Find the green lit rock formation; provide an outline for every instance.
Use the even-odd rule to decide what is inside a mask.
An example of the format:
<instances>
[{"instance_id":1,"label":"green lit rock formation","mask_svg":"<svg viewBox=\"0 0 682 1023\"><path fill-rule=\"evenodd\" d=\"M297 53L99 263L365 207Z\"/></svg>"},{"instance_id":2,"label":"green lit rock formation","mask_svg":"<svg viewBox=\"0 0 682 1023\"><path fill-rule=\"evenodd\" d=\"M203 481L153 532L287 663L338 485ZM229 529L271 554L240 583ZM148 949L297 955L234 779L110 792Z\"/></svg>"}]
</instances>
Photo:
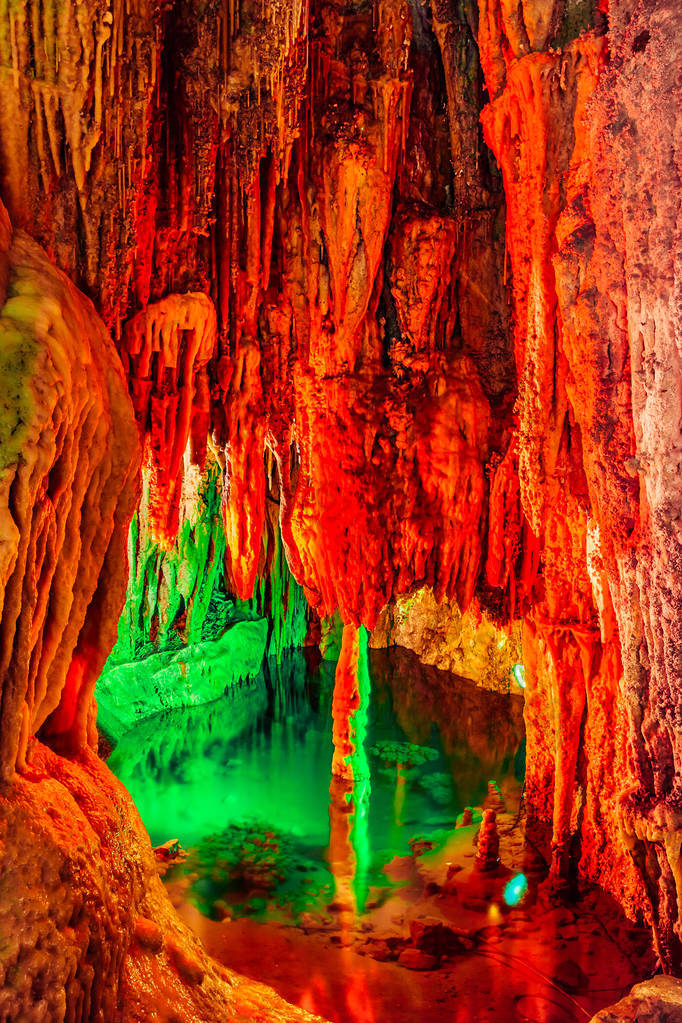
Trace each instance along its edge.
<instances>
[{"instance_id":1,"label":"green lit rock formation","mask_svg":"<svg viewBox=\"0 0 682 1023\"><path fill-rule=\"evenodd\" d=\"M240 682L258 675L266 651L268 624L264 618L246 619L232 621L219 638L185 646L175 652L168 650L153 654L142 660L115 665L104 672L97 685L100 730L114 743L141 721L163 710L202 704L215 700Z\"/></svg>"},{"instance_id":2,"label":"green lit rock formation","mask_svg":"<svg viewBox=\"0 0 682 1023\"><path fill-rule=\"evenodd\" d=\"M303 646L308 628L308 607L302 590L289 571L282 546L276 512L268 516L263 535L260 570L250 601L236 599L226 568L219 474L215 465L209 464L205 474L192 482L193 495L183 494L178 535L169 551L153 540L149 527L149 486L146 480L140 507L132 521L128 543L129 579L125 606L119 622L118 639L96 687L99 729L113 743L145 719L169 709L194 706L215 700L241 681L256 678L267 655L280 661L284 651Z\"/></svg>"}]
</instances>

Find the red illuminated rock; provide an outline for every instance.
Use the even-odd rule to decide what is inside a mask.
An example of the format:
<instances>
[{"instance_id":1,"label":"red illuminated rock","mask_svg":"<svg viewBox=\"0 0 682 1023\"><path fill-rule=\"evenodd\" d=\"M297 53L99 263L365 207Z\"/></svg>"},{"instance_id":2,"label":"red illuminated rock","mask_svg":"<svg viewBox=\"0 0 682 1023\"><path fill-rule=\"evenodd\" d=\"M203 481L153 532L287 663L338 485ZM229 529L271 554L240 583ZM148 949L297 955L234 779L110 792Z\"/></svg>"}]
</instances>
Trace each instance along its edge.
<instances>
[{"instance_id":1,"label":"red illuminated rock","mask_svg":"<svg viewBox=\"0 0 682 1023\"><path fill-rule=\"evenodd\" d=\"M301 460L296 489L284 498L283 537L300 561L300 576L312 605L328 616L338 606L345 621L373 626L388 597L422 583L433 586L437 596L455 596L466 607L473 594L481 559L480 521L484 498L482 464L487 446L488 406L470 362L460 361L450 368L444 365L413 387L396 385L389 392L371 377L338 379L324 402L319 399L321 380L311 375L302 380L297 422ZM456 434L449 428L452 421L461 423Z\"/></svg>"},{"instance_id":2,"label":"red illuminated rock","mask_svg":"<svg viewBox=\"0 0 682 1023\"><path fill-rule=\"evenodd\" d=\"M433 970L438 968L439 960L436 956L431 955L416 948L407 948L402 951L398 958L398 963L405 968L415 970Z\"/></svg>"},{"instance_id":3,"label":"red illuminated rock","mask_svg":"<svg viewBox=\"0 0 682 1023\"><path fill-rule=\"evenodd\" d=\"M502 166L508 209L507 236L513 271L518 379L520 501L540 542L545 597L531 616L526 636L528 751L528 795L539 817L553 813L555 869L563 874L579 847L583 871L618 893L632 910L645 908L652 922L660 954L668 966L679 967L678 878L674 840L679 803L675 780L680 692L677 683L678 610L673 594L679 545L674 526L676 446L679 427L676 396L677 358L670 345L679 321L673 257L681 196L669 183L679 129L679 85L674 70L680 45L680 11L664 1L631 18L629 4L609 4L608 36L587 32L559 51L545 47L548 27L530 4L512 18L503 3L483 7L479 41L491 102L482 115L487 137ZM491 577L498 576L505 545L500 543ZM663 243L659 250L649 227L653 222Z\"/></svg>"},{"instance_id":4,"label":"red illuminated rock","mask_svg":"<svg viewBox=\"0 0 682 1023\"><path fill-rule=\"evenodd\" d=\"M607 735L624 727L614 710L613 692L618 683L617 635L608 611L600 622L587 561L587 533L594 535L599 508L592 505L585 456L595 429L572 374L574 338L558 311L561 287L555 272L558 223L564 212L566 180L588 176L590 155L585 136L585 105L597 85L605 40L585 34L561 53L527 53L507 66L504 89L494 96L483 116L487 136L501 163L508 206L507 235L513 274L516 320L516 355L519 368L518 451L521 502L540 547L544 595L529 620L524 641L527 681L527 710L529 753L528 794L539 816L553 815L554 869L565 875L580 813L587 814L590 823L584 820L583 864L602 881L627 885L636 900L642 896L622 845L615 842L609 859L591 860L590 850L616 832L618 783L608 782L626 773L625 748L618 742L603 744L603 717L611 721ZM489 579L510 577L500 566L515 560L497 540L489 566ZM628 437L628 405L625 397L623 426L610 436L610 458L617 450L620 436ZM593 769L578 764L581 749L594 753ZM589 749L595 725L601 734L601 747ZM572 131L572 147L566 144L565 131ZM509 522L505 505L500 510ZM596 764L608 765L601 773ZM620 387L627 394L627 380Z\"/></svg>"},{"instance_id":5,"label":"red illuminated rock","mask_svg":"<svg viewBox=\"0 0 682 1023\"><path fill-rule=\"evenodd\" d=\"M2 680L2 738L0 742L0 772L7 781L26 766L27 742L40 729L65 748L76 750L96 741L93 687L113 643L126 585L126 537L138 490L139 451L132 408L123 371L108 334L91 305L23 232L11 232L1 206L4 273L0 326L2 371L5 392L1 415L0 520L0 669Z\"/></svg>"},{"instance_id":6,"label":"red illuminated rock","mask_svg":"<svg viewBox=\"0 0 682 1023\"><path fill-rule=\"evenodd\" d=\"M94 738L93 682L112 643L125 584L125 536L139 487L133 405L144 440L152 531L165 544L174 538L185 453L201 466L207 441L220 469L228 567L234 594L250 598L262 561L267 496L278 504L287 562L318 613L372 628L385 605L423 585L466 610L474 597L501 625L523 616L528 748L527 796L532 818L552 822L553 873L561 879L574 865L650 918L661 959L672 969L681 963L679 837L682 810L680 534L680 127L682 15L675 0L600 3L480 0L477 8L434 0L431 9L390 0L366 8L273 0L243 10L231 2L210 18L200 4L98 7L89 0L53 15L29 2L11 5L0 39L0 189L14 224L40 241L74 285L0 213L0 284L7 400L0 412L0 651L3 777L25 769L29 738L37 733L56 748L78 753ZM106 330L74 283L86 288L119 347L125 376Z\"/></svg>"},{"instance_id":7,"label":"red illuminated rock","mask_svg":"<svg viewBox=\"0 0 682 1023\"><path fill-rule=\"evenodd\" d=\"M123 353L137 420L144 439L144 463L149 472L150 500L148 505L152 538L164 546L171 545L177 532L179 503L182 489L183 457L190 441L193 461L203 467L210 416L207 365L215 350L217 337L215 309L206 295L189 293L184 295L172 294L159 302L148 306L126 323L123 335Z\"/></svg>"},{"instance_id":8,"label":"red illuminated rock","mask_svg":"<svg viewBox=\"0 0 682 1023\"><path fill-rule=\"evenodd\" d=\"M461 124L466 120L467 186L457 191L457 221L446 210L451 145L458 138L456 117L434 126L439 99L421 85L413 104L412 19L407 3L389 0L376 15L321 8L310 40L302 5L267 4L260 12L264 31L257 43L240 30L238 12L189 34L143 10L134 25L123 11L94 21L92 45L71 15L60 22L54 47L63 55L57 69L41 65L52 96L34 152L18 155L31 131L26 119L4 144L5 190L13 215L56 252L62 265L91 288L121 344L150 470L152 532L166 544L174 537L189 406L194 452L201 462L209 366L213 439L225 472L223 509L230 571L236 594L249 598L260 562L265 496L263 461L265 443L275 452L282 495L282 529L291 566L321 613L340 607L347 619L372 625L387 598L423 582L467 605L481 564L488 449L488 391L500 374L486 356L505 316L491 246L466 220L465 199L478 210L490 200L481 183L485 159L476 124L480 83L462 93ZM5 119L16 102L40 111L42 88L30 93L31 53L42 52L39 27L20 12L14 21L13 90L2 102ZM482 269L496 297L477 315L470 281ZM87 252L79 261L78 226L70 208L78 195ZM55 166L61 135L60 111L73 160ZM94 81L94 90L67 91L68 76ZM466 59L475 70L477 48L466 26ZM377 321L395 317L399 329L386 337ZM236 101L247 87L253 90L253 113ZM30 202L20 193L21 174L35 184ZM55 171L74 185L54 189ZM83 66L71 63L79 39ZM415 54L418 76L430 61ZM131 53L136 53L137 77L130 78ZM206 293L216 295L216 324ZM499 199L482 219L499 216ZM57 218L67 225L58 237L52 224ZM465 345L457 333L458 303ZM391 508L394 493L404 495L399 507Z\"/></svg>"}]
</instances>

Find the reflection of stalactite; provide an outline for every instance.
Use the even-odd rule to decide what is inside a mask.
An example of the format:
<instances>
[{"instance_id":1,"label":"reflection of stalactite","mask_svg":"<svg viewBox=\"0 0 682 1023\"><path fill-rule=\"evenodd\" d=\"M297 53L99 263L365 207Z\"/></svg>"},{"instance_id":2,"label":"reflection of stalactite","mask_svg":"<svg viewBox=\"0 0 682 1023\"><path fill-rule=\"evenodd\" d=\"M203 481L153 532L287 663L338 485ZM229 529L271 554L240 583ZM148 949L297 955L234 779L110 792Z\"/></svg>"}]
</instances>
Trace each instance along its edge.
<instances>
[{"instance_id":1,"label":"reflection of stalactite","mask_svg":"<svg viewBox=\"0 0 682 1023\"><path fill-rule=\"evenodd\" d=\"M336 908L342 945L350 945L357 908L354 887L356 872L356 857L351 838L352 824L351 817L353 793L353 780L333 774L330 787L330 837L328 855L330 868L334 878Z\"/></svg>"},{"instance_id":2,"label":"reflection of stalactite","mask_svg":"<svg viewBox=\"0 0 682 1023\"><path fill-rule=\"evenodd\" d=\"M359 704L351 722L354 751L351 757L354 782L352 796L351 823L351 839L355 855L356 867L354 886L355 897L358 912L363 912L368 891L367 879L371 855L369 828L369 820L371 789L370 769L367 753L367 732L371 684L369 672L367 643L369 639L365 630L360 628L357 674Z\"/></svg>"},{"instance_id":3,"label":"reflection of stalactite","mask_svg":"<svg viewBox=\"0 0 682 1023\"><path fill-rule=\"evenodd\" d=\"M353 731L353 719L360 706L360 695L358 685L358 665L360 638L358 629L350 625L344 625L341 650L336 669L332 710L333 722L333 739L334 749L332 767L332 775L350 781L354 778L353 756L356 752Z\"/></svg>"},{"instance_id":4,"label":"reflection of stalactite","mask_svg":"<svg viewBox=\"0 0 682 1023\"><path fill-rule=\"evenodd\" d=\"M109 765L124 783L134 778L137 785L159 784L159 779L168 787L177 784L177 778L183 776L183 766L191 763L198 755L197 750L209 750L215 761L228 763L235 738L252 727L265 714L267 707L267 690L262 676L248 682L228 687L220 699L202 705L166 710L139 724L122 737L110 759ZM207 818L213 810L207 806Z\"/></svg>"},{"instance_id":5,"label":"reflection of stalactite","mask_svg":"<svg viewBox=\"0 0 682 1023\"><path fill-rule=\"evenodd\" d=\"M369 764L366 747L368 709L370 694L370 682L367 654L367 634L365 630L346 625L343 631L341 652L337 664L332 708L334 748L330 792L330 861L335 879L343 940L349 939L349 931L356 913L363 911L367 893L367 877L371 852L369 841L369 803L371 790Z\"/></svg>"}]
</instances>

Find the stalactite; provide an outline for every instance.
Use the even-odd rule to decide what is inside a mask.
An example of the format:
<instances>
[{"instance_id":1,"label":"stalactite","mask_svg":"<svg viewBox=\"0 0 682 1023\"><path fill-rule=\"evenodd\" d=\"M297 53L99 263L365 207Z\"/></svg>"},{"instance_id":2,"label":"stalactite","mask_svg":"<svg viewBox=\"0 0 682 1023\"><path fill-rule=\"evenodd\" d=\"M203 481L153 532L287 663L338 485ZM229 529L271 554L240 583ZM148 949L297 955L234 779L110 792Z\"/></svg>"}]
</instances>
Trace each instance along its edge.
<instances>
[{"instance_id":1,"label":"stalactite","mask_svg":"<svg viewBox=\"0 0 682 1023\"><path fill-rule=\"evenodd\" d=\"M225 481L223 491L223 515L227 544L229 570L239 596L245 600L251 598L257 574L261 540L265 523L265 478L263 469L265 445L265 424L262 413L262 389L260 373L260 352L254 343L243 344L237 356L226 406L227 420L227 440L225 450Z\"/></svg>"},{"instance_id":2,"label":"stalactite","mask_svg":"<svg viewBox=\"0 0 682 1023\"><path fill-rule=\"evenodd\" d=\"M215 310L210 299L201 294L175 294L147 307L126 323L122 343L132 384L131 389L138 423L145 439L144 454L150 477L150 517L153 539L169 546L177 533L179 504L182 482L183 457L190 439L192 458L203 468L209 419L209 393L207 377L207 365L215 349L217 332Z\"/></svg>"},{"instance_id":3,"label":"stalactite","mask_svg":"<svg viewBox=\"0 0 682 1023\"><path fill-rule=\"evenodd\" d=\"M398 321L399 333L390 346L390 356L396 372L415 371L427 372L433 364L437 347L442 350L444 343L444 325L440 321L445 297L451 285L455 249L456 225L454 219L437 215L428 209L407 207L394 214L389 242L392 268L390 286Z\"/></svg>"},{"instance_id":4,"label":"stalactite","mask_svg":"<svg viewBox=\"0 0 682 1023\"><path fill-rule=\"evenodd\" d=\"M510 621L523 616L531 607L542 582L540 561L541 547L537 536L532 532L522 508L518 473L517 437L513 436L503 458L491 461L490 472L489 522L487 547L486 578L490 586L505 593L504 617Z\"/></svg>"},{"instance_id":5,"label":"stalactite","mask_svg":"<svg viewBox=\"0 0 682 1023\"><path fill-rule=\"evenodd\" d=\"M676 562L678 542L652 510L671 501L671 487L660 488L660 461L645 450L672 419L653 379L645 386L645 301L626 298L635 285L657 310L657 360L664 359L661 337L667 336L669 319L659 300L674 272L662 252L654 269L646 228L637 241L623 223L648 223L646 203L671 225L675 220L666 174L658 178L658 159L670 166L669 132L679 119L673 108L676 87L653 85L649 102L643 99L645 71L636 39L647 49L647 67L654 61L664 82L673 52L662 40L679 39L679 17L663 2L651 22L660 33L652 50L645 14L623 29L621 4L610 5L608 41L596 31L570 39L588 25L551 4L541 18L531 5L524 5L521 22L504 5L482 4L479 41L491 102L482 115L487 138L501 163L508 205L507 238L511 259L517 325L516 356L519 369L519 472L522 506L540 541L545 599L535 612L533 638L528 640L529 795L540 816L553 812L556 867L565 876L571 859L579 858L583 871L618 893L633 913L645 911L652 922L660 957L668 969L679 963L674 847L662 836L673 832L675 740L669 724L676 701L668 682L675 657L676 613L660 616L672 590L653 569L660 555L668 566ZM653 818L663 821L656 846L637 842ZM667 109L653 127L643 114L645 103ZM651 394L657 411L656 428L643 412ZM549 724L554 750L541 735ZM551 38L562 40L562 51L551 46ZM645 608L655 606L655 626ZM677 379L671 363L665 378ZM624 121L613 114L619 102Z\"/></svg>"}]
</instances>

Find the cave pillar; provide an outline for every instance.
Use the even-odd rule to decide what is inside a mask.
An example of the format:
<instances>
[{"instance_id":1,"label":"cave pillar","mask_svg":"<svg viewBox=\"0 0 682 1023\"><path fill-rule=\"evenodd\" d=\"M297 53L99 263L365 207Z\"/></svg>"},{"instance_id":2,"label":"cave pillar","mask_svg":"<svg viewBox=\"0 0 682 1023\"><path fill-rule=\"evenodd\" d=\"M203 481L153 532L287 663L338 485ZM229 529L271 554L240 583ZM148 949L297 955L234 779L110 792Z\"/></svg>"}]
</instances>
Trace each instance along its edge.
<instances>
[{"instance_id":1,"label":"cave pillar","mask_svg":"<svg viewBox=\"0 0 682 1023\"><path fill-rule=\"evenodd\" d=\"M569 667L556 673L557 686L582 686L585 698L574 805L581 804L581 869L619 895L631 913L646 911L654 924L661 957L669 968L680 962L679 917L681 898L679 858L680 796L680 607L675 595L682 562L679 522L680 349L679 189L670 184L679 178L681 130L679 64L682 41L682 10L670 0L644 5L610 2L607 21L597 14L592 29L559 47L547 45L559 23L556 4L545 5L550 15L543 29L529 4L512 13L507 5L485 1L480 6L479 45L491 101L482 116L486 136L502 167L508 208L507 239L513 276L519 392L519 473L522 504L541 545L545 591L544 619L574 636L597 635L600 643L587 673ZM553 795L569 805L561 783ZM529 709L529 745L536 723ZM578 702L563 726L578 718ZM553 808L555 824L567 812ZM540 775L552 766L545 756Z\"/></svg>"},{"instance_id":2,"label":"cave pillar","mask_svg":"<svg viewBox=\"0 0 682 1023\"><path fill-rule=\"evenodd\" d=\"M628 538L616 546L617 571L610 576L614 607L623 641L623 702L627 708L633 784L621 801L623 830L647 889L662 962L679 969L682 962L682 867L680 856L682 813L682 608L678 594L682 569L682 445L680 440L682 428L682 219L679 181L682 164L682 8L672 0L645 5L611 4L609 10L611 58L593 97L590 131L595 170L588 196L595 226L594 275L604 299L598 309L614 366L627 374L631 383L633 445L619 466L638 498L638 513Z\"/></svg>"}]
</instances>

